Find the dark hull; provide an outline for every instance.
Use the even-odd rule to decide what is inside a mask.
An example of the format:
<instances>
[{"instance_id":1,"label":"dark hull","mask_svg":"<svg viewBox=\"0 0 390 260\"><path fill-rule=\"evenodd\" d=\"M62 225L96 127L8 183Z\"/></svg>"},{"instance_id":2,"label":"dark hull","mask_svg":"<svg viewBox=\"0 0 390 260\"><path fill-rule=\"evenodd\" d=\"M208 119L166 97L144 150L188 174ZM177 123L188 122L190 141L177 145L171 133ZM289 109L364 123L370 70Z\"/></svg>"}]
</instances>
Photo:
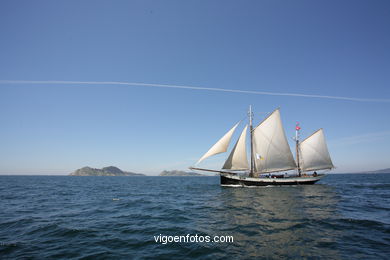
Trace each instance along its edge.
<instances>
[{"instance_id":1,"label":"dark hull","mask_svg":"<svg viewBox=\"0 0 390 260\"><path fill-rule=\"evenodd\" d=\"M231 185L238 186L236 185L245 186L267 186L274 185L272 186L289 185L311 185L316 183L320 179L309 180L302 178L302 180L287 181L289 180L284 181L280 179L271 179L259 178L256 180L251 180L251 181L243 179L229 178L228 176L220 175L221 186L222 185L227 185L225 186Z\"/></svg>"}]
</instances>

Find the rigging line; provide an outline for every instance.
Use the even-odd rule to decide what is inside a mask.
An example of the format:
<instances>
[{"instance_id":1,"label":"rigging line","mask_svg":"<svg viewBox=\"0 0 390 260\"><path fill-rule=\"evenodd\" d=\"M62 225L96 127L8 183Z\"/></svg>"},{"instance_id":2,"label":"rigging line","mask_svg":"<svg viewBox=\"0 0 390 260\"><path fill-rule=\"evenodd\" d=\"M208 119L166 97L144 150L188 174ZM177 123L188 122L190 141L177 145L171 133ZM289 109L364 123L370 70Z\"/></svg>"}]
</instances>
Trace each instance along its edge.
<instances>
[{"instance_id":1,"label":"rigging line","mask_svg":"<svg viewBox=\"0 0 390 260\"><path fill-rule=\"evenodd\" d=\"M226 89L222 88L218 88L202 87L181 85L148 83L130 82L106 81L53 81L49 81L18 80L0 80L0 84L45 84L72 85L76 84L83 85L109 85L132 86L146 87L169 88L181 89L196 90L201 90L223 92L261 95L280 96L300 97L313 98L328 99L349 101L366 102L379 102L390 103L390 99L366 98L349 97L341 96L334 96L324 95L281 92L258 91L250 90Z\"/></svg>"}]
</instances>

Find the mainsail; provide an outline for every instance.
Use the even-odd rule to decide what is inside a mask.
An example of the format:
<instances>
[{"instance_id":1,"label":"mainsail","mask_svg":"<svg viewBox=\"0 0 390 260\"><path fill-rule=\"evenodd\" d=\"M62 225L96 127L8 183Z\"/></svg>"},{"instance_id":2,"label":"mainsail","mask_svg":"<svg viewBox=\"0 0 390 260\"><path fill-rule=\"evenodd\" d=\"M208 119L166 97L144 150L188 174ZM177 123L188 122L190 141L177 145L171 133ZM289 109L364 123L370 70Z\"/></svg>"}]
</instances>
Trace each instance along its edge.
<instances>
[{"instance_id":1,"label":"mainsail","mask_svg":"<svg viewBox=\"0 0 390 260\"><path fill-rule=\"evenodd\" d=\"M259 173L282 171L295 169L297 167L289 146L283 127L279 109L277 109L270 115L253 130L253 144L254 152L253 157L255 169L254 170Z\"/></svg>"},{"instance_id":2,"label":"mainsail","mask_svg":"<svg viewBox=\"0 0 390 260\"><path fill-rule=\"evenodd\" d=\"M248 164L246 146L246 140L247 128L248 126L246 125L241 134L238 140L229 156L224 165L222 168L224 169L235 170L248 170Z\"/></svg>"},{"instance_id":3,"label":"mainsail","mask_svg":"<svg viewBox=\"0 0 390 260\"><path fill-rule=\"evenodd\" d=\"M196 164L198 164L205 159L216 154L226 152L230 142L232 136L235 130L239 124L241 122L239 122L231 129L216 143L202 156Z\"/></svg>"},{"instance_id":4,"label":"mainsail","mask_svg":"<svg viewBox=\"0 0 390 260\"><path fill-rule=\"evenodd\" d=\"M326 143L324 134L322 129L319 129L310 136L301 142L299 146L300 154L300 162L302 171L312 171L319 170L335 168L331 160Z\"/></svg>"}]
</instances>

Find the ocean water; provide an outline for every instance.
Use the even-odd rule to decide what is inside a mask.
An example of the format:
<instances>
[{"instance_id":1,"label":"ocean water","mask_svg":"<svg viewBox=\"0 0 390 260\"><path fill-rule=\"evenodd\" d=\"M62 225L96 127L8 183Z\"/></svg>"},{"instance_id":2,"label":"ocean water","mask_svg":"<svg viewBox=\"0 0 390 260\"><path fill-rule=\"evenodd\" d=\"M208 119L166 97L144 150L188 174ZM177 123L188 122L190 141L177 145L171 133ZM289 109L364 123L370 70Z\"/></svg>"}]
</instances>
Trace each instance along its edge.
<instances>
[{"instance_id":1,"label":"ocean water","mask_svg":"<svg viewBox=\"0 0 390 260\"><path fill-rule=\"evenodd\" d=\"M344 174L327 176L316 185L283 187L234 188L219 187L219 177L84 177L62 176L0 176L0 259L218 259L302 259L390 259L390 174ZM154 237L175 236L188 236L233 237L233 241L228 243L206 242L156 242Z\"/></svg>"}]
</instances>

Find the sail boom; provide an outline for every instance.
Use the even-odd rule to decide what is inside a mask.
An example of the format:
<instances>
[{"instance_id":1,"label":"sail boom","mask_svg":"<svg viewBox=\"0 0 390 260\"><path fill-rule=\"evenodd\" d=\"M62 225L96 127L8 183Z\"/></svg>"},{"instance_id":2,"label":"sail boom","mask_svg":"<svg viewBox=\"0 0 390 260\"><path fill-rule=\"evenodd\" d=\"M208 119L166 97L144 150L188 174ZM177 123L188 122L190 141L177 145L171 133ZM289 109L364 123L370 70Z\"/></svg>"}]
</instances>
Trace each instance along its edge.
<instances>
[{"instance_id":1,"label":"sail boom","mask_svg":"<svg viewBox=\"0 0 390 260\"><path fill-rule=\"evenodd\" d=\"M330 167L317 167L307 168L303 170L306 172L310 171L325 170L330 170L334 168L334 166Z\"/></svg>"},{"instance_id":2,"label":"sail boom","mask_svg":"<svg viewBox=\"0 0 390 260\"><path fill-rule=\"evenodd\" d=\"M226 173L235 174L229 171L218 170L208 169L201 168L195 167L189 167L190 170L194 170L205 171L211 172L222 173Z\"/></svg>"},{"instance_id":3,"label":"sail boom","mask_svg":"<svg viewBox=\"0 0 390 260\"><path fill-rule=\"evenodd\" d=\"M278 169L268 170L257 172L255 173L261 174L268 173L279 172L292 170L296 170L296 167L289 167L291 168Z\"/></svg>"}]
</instances>

